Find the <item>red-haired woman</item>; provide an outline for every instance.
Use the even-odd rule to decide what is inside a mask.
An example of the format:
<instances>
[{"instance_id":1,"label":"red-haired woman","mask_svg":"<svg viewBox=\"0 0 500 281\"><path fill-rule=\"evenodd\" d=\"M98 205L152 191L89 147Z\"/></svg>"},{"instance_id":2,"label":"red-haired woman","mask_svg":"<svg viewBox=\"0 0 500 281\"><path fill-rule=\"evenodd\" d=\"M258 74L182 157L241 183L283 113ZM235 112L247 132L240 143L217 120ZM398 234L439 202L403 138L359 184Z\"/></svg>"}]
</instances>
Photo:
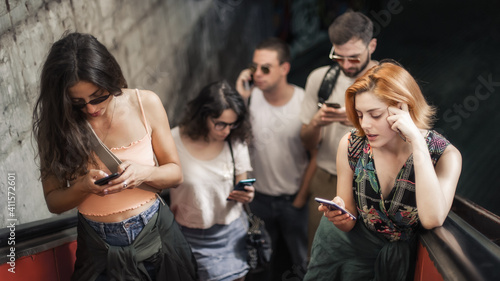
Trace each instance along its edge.
<instances>
[{"instance_id":1,"label":"red-haired woman","mask_svg":"<svg viewBox=\"0 0 500 281\"><path fill-rule=\"evenodd\" d=\"M356 129L344 136L339 145L337 160L338 170L338 196L332 200L354 215L354 219L338 210L330 210L322 204L317 210L325 213L316 234L312 250L312 256L305 280L370 280L413 280L416 240L416 233L420 227L431 229L442 225L451 207L461 170L461 154L449 141L435 131L430 129L435 109L427 104L415 79L403 68L394 62L383 61L358 79L346 92L346 109L348 117Z\"/></svg>"}]
</instances>

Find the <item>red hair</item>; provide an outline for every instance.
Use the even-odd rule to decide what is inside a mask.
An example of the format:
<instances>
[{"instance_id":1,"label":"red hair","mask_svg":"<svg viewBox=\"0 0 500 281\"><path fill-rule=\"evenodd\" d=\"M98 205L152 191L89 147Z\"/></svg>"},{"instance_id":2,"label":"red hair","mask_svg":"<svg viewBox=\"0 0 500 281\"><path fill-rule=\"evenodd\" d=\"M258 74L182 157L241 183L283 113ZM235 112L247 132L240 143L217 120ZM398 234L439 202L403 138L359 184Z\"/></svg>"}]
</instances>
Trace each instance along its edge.
<instances>
[{"instance_id":1,"label":"red hair","mask_svg":"<svg viewBox=\"0 0 500 281\"><path fill-rule=\"evenodd\" d=\"M399 102L406 103L408 106L410 115L417 127L424 129L430 129L434 120L436 109L427 103L415 79L411 76L409 72L395 62L391 61L381 61L379 64L371 68L362 76L357 79L346 91L346 95L345 100L347 117L358 131L358 135L364 136L365 134L361 127L355 106L356 99L356 95L365 92L370 92L377 96L380 100L391 106L396 106Z\"/></svg>"}]
</instances>

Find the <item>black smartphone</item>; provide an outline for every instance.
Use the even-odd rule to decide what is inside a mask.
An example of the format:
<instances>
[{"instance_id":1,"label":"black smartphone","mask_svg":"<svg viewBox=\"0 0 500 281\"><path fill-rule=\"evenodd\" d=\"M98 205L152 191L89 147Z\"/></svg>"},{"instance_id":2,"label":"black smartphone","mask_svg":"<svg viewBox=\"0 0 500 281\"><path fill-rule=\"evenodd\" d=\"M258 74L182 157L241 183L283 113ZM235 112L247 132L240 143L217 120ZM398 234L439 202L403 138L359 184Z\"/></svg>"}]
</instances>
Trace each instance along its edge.
<instances>
[{"instance_id":1,"label":"black smartphone","mask_svg":"<svg viewBox=\"0 0 500 281\"><path fill-rule=\"evenodd\" d=\"M338 103L324 103L328 106L326 107L338 108L336 109L341 108L341 105Z\"/></svg>"},{"instance_id":2,"label":"black smartphone","mask_svg":"<svg viewBox=\"0 0 500 281\"><path fill-rule=\"evenodd\" d=\"M114 173L106 177L99 179L94 182L94 184L99 185L101 186L106 184L111 180L119 177L121 175L118 173Z\"/></svg>"},{"instance_id":3,"label":"black smartphone","mask_svg":"<svg viewBox=\"0 0 500 281\"><path fill-rule=\"evenodd\" d=\"M234 188L234 190L237 190L246 191L244 187L247 186L252 186L253 184L256 180L255 178L251 178L249 179L245 179L238 182Z\"/></svg>"},{"instance_id":4,"label":"black smartphone","mask_svg":"<svg viewBox=\"0 0 500 281\"><path fill-rule=\"evenodd\" d=\"M252 88L254 84L253 79L253 78L252 76L250 80L245 80L244 83L245 90L251 90L251 88Z\"/></svg>"}]
</instances>

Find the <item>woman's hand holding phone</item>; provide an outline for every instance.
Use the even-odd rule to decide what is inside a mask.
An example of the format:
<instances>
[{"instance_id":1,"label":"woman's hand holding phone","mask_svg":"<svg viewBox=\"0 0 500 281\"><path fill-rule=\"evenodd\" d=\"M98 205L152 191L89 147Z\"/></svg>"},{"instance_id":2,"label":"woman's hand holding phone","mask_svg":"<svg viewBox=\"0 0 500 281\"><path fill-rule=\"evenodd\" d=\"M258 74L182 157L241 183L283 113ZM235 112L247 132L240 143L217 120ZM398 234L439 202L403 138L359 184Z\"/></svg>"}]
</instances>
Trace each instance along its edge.
<instances>
[{"instance_id":1,"label":"woman's hand holding phone","mask_svg":"<svg viewBox=\"0 0 500 281\"><path fill-rule=\"evenodd\" d=\"M356 217L346 210L344 201L337 195L332 201L319 198L314 199L321 204L318 208L319 211L324 212L324 216L328 218L328 220L332 222L336 225L338 224L342 224L356 220Z\"/></svg>"},{"instance_id":2,"label":"woman's hand holding phone","mask_svg":"<svg viewBox=\"0 0 500 281\"><path fill-rule=\"evenodd\" d=\"M101 171L105 175L104 177L100 176L96 178L95 177L94 186L102 187L102 189L95 193L102 196L115 193L120 192L126 189L131 189L142 184L143 180L140 179L144 177L139 175L147 174L147 171L144 171L144 166L129 161L125 161L118 166L118 172L108 175Z\"/></svg>"},{"instance_id":3,"label":"woman's hand holding phone","mask_svg":"<svg viewBox=\"0 0 500 281\"><path fill-rule=\"evenodd\" d=\"M243 203L248 203L252 201L254 197L254 194L255 190L253 186L255 179L244 179L246 180L241 180L234 188L229 195L227 199L228 200L232 200Z\"/></svg>"}]
</instances>

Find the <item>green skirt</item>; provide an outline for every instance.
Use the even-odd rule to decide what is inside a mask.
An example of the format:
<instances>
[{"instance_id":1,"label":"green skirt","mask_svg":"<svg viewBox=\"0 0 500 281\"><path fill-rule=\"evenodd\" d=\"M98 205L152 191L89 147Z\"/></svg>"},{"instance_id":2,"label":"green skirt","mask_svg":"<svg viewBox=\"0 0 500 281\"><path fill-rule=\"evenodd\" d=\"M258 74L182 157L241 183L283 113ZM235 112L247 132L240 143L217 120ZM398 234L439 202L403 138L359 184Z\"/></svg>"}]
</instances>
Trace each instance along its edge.
<instances>
[{"instance_id":1,"label":"green skirt","mask_svg":"<svg viewBox=\"0 0 500 281\"><path fill-rule=\"evenodd\" d=\"M315 236L311 252L311 258L304 281L311 280L317 281L326 280L339 280L360 281L375 280L380 281L387 280L396 281L413 280L416 256L416 241L415 237L409 241L391 242L381 235L370 230L359 219L351 231L346 233L340 230L323 215Z\"/></svg>"}]
</instances>

